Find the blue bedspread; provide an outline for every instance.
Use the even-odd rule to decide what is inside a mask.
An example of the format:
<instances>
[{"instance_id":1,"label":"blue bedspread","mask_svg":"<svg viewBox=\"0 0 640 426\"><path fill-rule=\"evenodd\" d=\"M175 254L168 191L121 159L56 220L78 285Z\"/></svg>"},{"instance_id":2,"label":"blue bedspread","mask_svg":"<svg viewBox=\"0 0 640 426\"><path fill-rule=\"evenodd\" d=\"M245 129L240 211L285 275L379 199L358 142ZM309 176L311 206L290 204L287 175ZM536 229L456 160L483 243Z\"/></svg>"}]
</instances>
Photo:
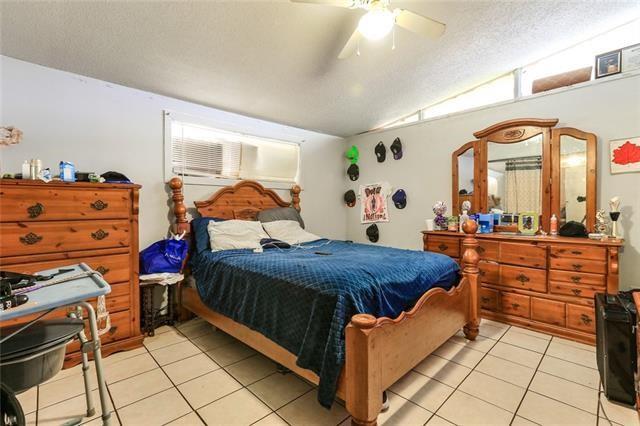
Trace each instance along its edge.
<instances>
[{"instance_id":1,"label":"blue bedspread","mask_svg":"<svg viewBox=\"0 0 640 426\"><path fill-rule=\"evenodd\" d=\"M368 313L377 317L386 316L393 318L411 307L424 292L433 287L449 288L457 281L459 270L457 263L447 256L433 253L335 241L321 240L290 249L267 249L262 253L254 253L250 250L201 251L192 258L191 265L200 297L208 307L259 332L297 356L297 365L315 372L320 378L318 399L323 406L330 407L334 399L339 375L345 360L345 327L355 313ZM332 255L318 255L317 251L328 252Z\"/></svg>"}]
</instances>

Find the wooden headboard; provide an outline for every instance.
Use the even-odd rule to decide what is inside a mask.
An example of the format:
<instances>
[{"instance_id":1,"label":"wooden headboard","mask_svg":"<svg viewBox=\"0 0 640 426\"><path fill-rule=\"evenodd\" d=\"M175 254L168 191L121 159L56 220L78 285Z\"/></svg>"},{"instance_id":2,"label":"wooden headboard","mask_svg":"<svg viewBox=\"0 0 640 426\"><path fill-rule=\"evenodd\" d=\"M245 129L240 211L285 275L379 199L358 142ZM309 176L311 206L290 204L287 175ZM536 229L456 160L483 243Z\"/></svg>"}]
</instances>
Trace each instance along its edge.
<instances>
[{"instance_id":1,"label":"wooden headboard","mask_svg":"<svg viewBox=\"0 0 640 426\"><path fill-rule=\"evenodd\" d=\"M227 186L220 189L207 200L195 201L196 210L203 217L215 217L227 219L255 220L260 211L276 207L293 207L300 212L300 196L301 188L295 184L291 189L291 202L285 201L274 191L263 187L260 183L249 180L239 182L232 186ZM184 196L182 191L183 183L180 178L175 177L170 180L169 185L172 191L172 198L174 205L173 211L176 219L175 228L176 232L180 233L184 231L188 233L190 229L186 216L187 209L184 203Z\"/></svg>"}]
</instances>

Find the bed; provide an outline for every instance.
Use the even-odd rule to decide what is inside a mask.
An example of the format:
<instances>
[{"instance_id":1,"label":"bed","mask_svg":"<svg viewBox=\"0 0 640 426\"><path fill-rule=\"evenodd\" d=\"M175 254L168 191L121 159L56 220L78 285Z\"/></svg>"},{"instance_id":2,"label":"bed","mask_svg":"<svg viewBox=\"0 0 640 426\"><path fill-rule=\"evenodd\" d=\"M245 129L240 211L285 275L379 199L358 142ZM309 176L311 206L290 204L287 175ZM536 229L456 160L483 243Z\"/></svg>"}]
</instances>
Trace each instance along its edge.
<instances>
[{"instance_id":1,"label":"bed","mask_svg":"<svg viewBox=\"0 0 640 426\"><path fill-rule=\"evenodd\" d=\"M473 221L464 224L465 238L462 271L444 256L329 240L314 241L290 251L272 250L255 256L246 251L192 252L191 267L197 286L181 286L179 300L181 306L310 381L319 384L319 402L328 407L335 395L345 401L354 425L374 425L382 405L381 393L462 328L468 339L476 339L479 323L477 242L474 236L477 226ZM254 219L261 210L291 206L300 211L300 187L292 187L290 203L254 181L242 181L233 186L225 187L207 200L195 202L199 216L227 219ZM181 179L175 178L170 181L176 232L191 232L191 227L187 220ZM331 256L317 255L318 247L324 252L331 252Z\"/></svg>"}]
</instances>

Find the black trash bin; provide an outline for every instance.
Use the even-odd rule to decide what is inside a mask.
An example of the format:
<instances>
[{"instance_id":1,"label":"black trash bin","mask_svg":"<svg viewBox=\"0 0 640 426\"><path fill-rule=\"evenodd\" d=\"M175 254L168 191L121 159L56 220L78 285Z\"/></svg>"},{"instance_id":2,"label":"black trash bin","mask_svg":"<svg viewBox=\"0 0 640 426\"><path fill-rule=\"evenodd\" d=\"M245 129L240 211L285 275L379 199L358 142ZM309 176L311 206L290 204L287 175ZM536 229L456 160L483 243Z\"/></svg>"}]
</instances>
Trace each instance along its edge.
<instances>
[{"instance_id":1,"label":"black trash bin","mask_svg":"<svg viewBox=\"0 0 640 426\"><path fill-rule=\"evenodd\" d=\"M66 345L84 328L83 320L72 318L38 321L0 345L0 377L3 384L7 386L15 393L20 393L49 379L61 370L64 359ZM4 338L25 325L21 324L0 329L0 338Z\"/></svg>"}]
</instances>

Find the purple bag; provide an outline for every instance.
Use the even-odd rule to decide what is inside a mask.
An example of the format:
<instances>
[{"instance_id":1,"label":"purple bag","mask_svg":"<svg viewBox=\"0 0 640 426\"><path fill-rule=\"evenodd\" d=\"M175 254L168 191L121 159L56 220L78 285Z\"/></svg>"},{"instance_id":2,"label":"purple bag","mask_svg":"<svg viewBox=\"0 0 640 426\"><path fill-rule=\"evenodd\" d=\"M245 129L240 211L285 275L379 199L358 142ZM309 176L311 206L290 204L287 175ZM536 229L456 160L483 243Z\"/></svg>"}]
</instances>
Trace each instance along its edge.
<instances>
[{"instance_id":1,"label":"purple bag","mask_svg":"<svg viewBox=\"0 0 640 426\"><path fill-rule=\"evenodd\" d=\"M141 251L139 255L140 263L140 274L162 273L163 272L177 273L181 271L183 263L188 253L188 244L185 240L171 238L164 240L158 241Z\"/></svg>"}]
</instances>

